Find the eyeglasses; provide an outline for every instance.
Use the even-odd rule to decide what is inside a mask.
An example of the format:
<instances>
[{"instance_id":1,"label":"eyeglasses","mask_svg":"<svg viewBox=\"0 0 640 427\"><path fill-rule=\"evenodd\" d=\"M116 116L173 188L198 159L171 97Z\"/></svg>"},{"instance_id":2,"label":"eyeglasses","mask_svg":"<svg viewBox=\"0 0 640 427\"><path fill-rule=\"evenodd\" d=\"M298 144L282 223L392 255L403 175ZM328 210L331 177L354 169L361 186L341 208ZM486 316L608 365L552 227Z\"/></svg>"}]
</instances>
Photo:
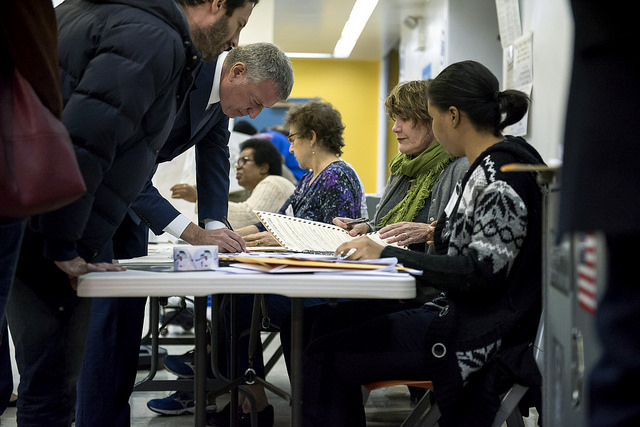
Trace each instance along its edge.
<instances>
[{"instance_id":1,"label":"eyeglasses","mask_svg":"<svg viewBox=\"0 0 640 427\"><path fill-rule=\"evenodd\" d=\"M251 162L254 161L254 160L250 158L245 156L246 157L239 158L236 163L236 167L238 168L242 168L247 162Z\"/></svg>"},{"instance_id":2,"label":"eyeglasses","mask_svg":"<svg viewBox=\"0 0 640 427\"><path fill-rule=\"evenodd\" d=\"M287 138L291 145L293 145L295 141L295 136L300 134L302 132L295 132L297 133L290 134Z\"/></svg>"}]
</instances>

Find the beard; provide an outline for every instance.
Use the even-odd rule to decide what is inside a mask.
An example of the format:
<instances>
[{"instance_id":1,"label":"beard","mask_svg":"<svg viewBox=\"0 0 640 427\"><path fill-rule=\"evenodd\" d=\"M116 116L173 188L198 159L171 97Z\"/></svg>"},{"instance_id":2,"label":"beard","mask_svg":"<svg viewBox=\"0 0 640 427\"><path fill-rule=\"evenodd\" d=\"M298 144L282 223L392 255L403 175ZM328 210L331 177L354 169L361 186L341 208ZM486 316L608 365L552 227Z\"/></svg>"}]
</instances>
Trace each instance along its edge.
<instances>
[{"instance_id":1,"label":"beard","mask_svg":"<svg viewBox=\"0 0 640 427\"><path fill-rule=\"evenodd\" d=\"M192 31L191 37L195 47L202 54L204 61L210 62L214 60L226 49L230 39L230 32L228 24L230 18L226 15L223 15L217 22L207 27L201 28L197 28Z\"/></svg>"}]
</instances>

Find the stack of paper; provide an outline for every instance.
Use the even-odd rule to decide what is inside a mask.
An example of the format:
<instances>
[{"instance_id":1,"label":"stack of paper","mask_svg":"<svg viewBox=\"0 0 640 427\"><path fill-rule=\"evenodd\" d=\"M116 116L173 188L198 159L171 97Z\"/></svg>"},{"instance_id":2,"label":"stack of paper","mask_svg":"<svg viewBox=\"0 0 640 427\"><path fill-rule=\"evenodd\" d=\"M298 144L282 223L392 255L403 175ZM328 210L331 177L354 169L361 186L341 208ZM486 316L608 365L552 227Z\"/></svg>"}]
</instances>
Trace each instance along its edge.
<instances>
[{"instance_id":1,"label":"stack of paper","mask_svg":"<svg viewBox=\"0 0 640 427\"><path fill-rule=\"evenodd\" d=\"M219 254L220 260L237 261L228 265L234 269L241 269L272 273L316 273L369 274L407 272L413 274L421 274L420 271L410 269L398 264L397 258L386 258L358 261L347 260L336 256L304 254L278 254L256 253L246 254Z\"/></svg>"}]
</instances>

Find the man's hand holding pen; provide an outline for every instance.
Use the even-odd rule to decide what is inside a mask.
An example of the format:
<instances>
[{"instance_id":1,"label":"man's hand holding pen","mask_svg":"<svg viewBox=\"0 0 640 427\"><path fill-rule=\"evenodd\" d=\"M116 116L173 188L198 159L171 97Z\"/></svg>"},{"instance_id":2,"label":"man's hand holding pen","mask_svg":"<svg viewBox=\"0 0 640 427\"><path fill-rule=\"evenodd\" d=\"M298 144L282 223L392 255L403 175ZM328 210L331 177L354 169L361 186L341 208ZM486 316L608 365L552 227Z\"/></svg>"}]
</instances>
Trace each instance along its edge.
<instances>
[{"instance_id":1,"label":"man's hand holding pen","mask_svg":"<svg viewBox=\"0 0 640 427\"><path fill-rule=\"evenodd\" d=\"M220 252L227 252L234 253L246 251L246 244L243 238L233 231L228 228L221 228L213 230L206 230L192 223L190 223L179 238L192 245L217 245Z\"/></svg>"}]
</instances>

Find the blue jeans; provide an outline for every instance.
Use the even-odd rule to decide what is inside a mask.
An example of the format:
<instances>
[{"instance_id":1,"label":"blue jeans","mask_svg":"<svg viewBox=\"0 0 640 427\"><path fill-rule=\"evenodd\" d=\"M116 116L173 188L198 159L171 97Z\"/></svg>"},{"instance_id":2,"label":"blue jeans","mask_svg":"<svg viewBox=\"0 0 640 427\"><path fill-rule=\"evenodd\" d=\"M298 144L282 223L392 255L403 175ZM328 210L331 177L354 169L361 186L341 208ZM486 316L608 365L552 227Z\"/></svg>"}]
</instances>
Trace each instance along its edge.
<instances>
[{"instance_id":1,"label":"blue jeans","mask_svg":"<svg viewBox=\"0 0 640 427\"><path fill-rule=\"evenodd\" d=\"M10 397L13 391L13 374L10 353L9 339L6 320L3 320L0 332L0 415L2 415L6 409L8 405Z\"/></svg>"},{"instance_id":2,"label":"blue jeans","mask_svg":"<svg viewBox=\"0 0 640 427\"><path fill-rule=\"evenodd\" d=\"M20 374L20 383L18 388L17 417L18 424L22 427L67 427L71 425L75 408L76 382L80 370L91 303L90 299L70 298L65 305L52 304L50 296L17 278L14 285L6 312L16 351L16 360Z\"/></svg>"},{"instance_id":3,"label":"blue jeans","mask_svg":"<svg viewBox=\"0 0 640 427\"><path fill-rule=\"evenodd\" d=\"M14 277L22 240L26 223L26 219L0 218L0 313L0 318L4 317L4 311L11 289Z\"/></svg>"},{"instance_id":4,"label":"blue jeans","mask_svg":"<svg viewBox=\"0 0 640 427\"><path fill-rule=\"evenodd\" d=\"M0 218L0 261L0 317L2 325L0 332L0 415L4 412L7 406L9 398L13 390L13 378L6 322L4 314L6 305L13 283L15 271L25 227L26 219L20 218Z\"/></svg>"},{"instance_id":5,"label":"blue jeans","mask_svg":"<svg viewBox=\"0 0 640 427\"><path fill-rule=\"evenodd\" d=\"M78 384L76 427L121 427L130 425L130 412L129 399L133 390L137 371L144 317L146 298L95 298L92 303L84 360Z\"/></svg>"}]
</instances>

